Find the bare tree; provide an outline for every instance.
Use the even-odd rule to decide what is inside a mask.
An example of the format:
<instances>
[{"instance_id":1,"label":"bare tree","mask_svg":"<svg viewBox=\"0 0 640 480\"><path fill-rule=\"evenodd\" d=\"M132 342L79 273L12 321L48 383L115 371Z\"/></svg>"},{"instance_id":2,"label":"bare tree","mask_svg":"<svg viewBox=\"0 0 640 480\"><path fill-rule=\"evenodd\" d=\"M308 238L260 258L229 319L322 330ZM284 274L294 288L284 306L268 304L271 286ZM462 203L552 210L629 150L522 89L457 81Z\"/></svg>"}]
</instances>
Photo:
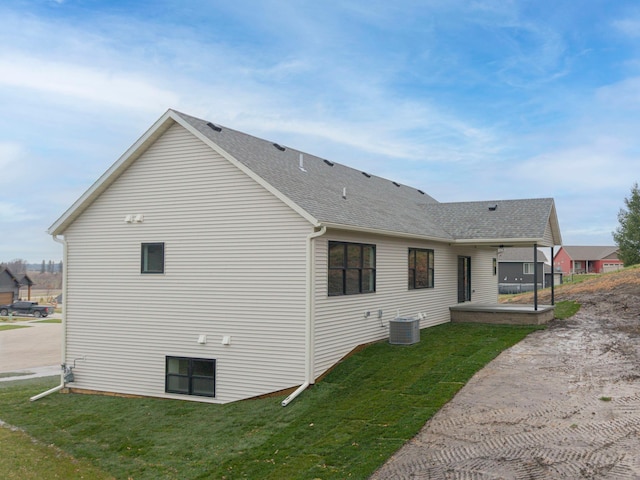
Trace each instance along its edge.
<instances>
[{"instance_id":1,"label":"bare tree","mask_svg":"<svg viewBox=\"0 0 640 480\"><path fill-rule=\"evenodd\" d=\"M3 262L1 265L6 267L12 274L17 275L22 275L26 273L27 269L27 261L22 259L15 259L9 262Z\"/></svg>"}]
</instances>

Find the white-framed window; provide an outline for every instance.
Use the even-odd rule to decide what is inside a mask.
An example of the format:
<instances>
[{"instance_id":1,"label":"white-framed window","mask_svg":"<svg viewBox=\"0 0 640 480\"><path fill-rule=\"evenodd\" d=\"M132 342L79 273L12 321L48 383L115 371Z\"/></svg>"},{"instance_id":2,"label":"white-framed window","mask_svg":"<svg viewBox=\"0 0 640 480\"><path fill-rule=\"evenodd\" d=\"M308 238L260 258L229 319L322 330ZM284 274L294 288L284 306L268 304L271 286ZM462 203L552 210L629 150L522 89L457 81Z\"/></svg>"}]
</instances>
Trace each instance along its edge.
<instances>
[{"instance_id":1,"label":"white-framed window","mask_svg":"<svg viewBox=\"0 0 640 480\"><path fill-rule=\"evenodd\" d=\"M523 263L523 274L534 274L535 270L535 264L533 263Z\"/></svg>"}]
</instances>

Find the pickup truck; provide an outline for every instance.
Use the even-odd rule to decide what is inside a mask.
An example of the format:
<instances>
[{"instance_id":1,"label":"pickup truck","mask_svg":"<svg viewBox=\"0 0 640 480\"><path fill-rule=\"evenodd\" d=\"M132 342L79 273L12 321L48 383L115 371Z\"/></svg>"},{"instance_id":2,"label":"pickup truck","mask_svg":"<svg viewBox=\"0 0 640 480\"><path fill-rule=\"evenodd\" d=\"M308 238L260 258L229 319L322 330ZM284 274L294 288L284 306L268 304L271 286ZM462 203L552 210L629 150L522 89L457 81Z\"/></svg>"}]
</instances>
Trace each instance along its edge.
<instances>
[{"instance_id":1,"label":"pickup truck","mask_svg":"<svg viewBox=\"0 0 640 480\"><path fill-rule=\"evenodd\" d=\"M21 315L32 315L37 318L44 317L54 313L55 310L53 306L49 306L39 305L38 302L30 301L18 301L8 305L0 305L0 316L7 316L9 313Z\"/></svg>"}]
</instances>

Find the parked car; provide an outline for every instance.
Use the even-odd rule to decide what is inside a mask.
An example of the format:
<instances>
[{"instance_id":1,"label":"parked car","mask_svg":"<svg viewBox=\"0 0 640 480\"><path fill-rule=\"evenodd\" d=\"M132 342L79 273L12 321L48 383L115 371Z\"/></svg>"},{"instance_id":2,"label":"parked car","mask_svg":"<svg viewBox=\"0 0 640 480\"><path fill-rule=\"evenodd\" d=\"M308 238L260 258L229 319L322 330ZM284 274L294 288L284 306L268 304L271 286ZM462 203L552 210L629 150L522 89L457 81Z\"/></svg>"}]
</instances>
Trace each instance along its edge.
<instances>
[{"instance_id":1,"label":"parked car","mask_svg":"<svg viewBox=\"0 0 640 480\"><path fill-rule=\"evenodd\" d=\"M18 301L8 305L0 305L0 316L7 316L9 313L21 315L32 315L37 318L44 317L54 313L55 310L53 306L38 305L38 302L30 301Z\"/></svg>"}]
</instances>

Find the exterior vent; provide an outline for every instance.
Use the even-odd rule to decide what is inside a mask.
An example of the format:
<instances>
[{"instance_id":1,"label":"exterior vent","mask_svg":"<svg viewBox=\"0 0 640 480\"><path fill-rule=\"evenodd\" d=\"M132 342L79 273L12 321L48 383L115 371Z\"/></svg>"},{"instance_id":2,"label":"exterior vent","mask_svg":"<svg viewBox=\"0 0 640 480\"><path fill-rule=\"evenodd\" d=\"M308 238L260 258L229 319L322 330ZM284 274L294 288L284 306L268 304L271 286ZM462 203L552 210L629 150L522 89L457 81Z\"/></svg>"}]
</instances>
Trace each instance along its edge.
<instances>
[{"instance_id":1,"label":"exterior vent","mask_svg":"<svg viewBox=\"0 0 640 480\"><path fill-rule=\"evenodd\" d=\"M490 206L487 208L491 211L493 211L497 210L498 205L496 204Z\"/></svg>"},{"instance_id":2,"label":"exterior vent","mask_svg":"<svg viewBox=\"0 0 640 480\"><path fill-rule=\"evenodd\" d=\"M281 151L285 151L286 150L285 147L282 146L276 143L273 143L273 146L279 150Z\"/></svg>"},{"instance_id":3,"label":"exterior vent","mask_svg":"<svg viewBox=\"0 0 640 480\"><path fill-rule=\"evenodd\" d=\"M208 122L207 125L209 127L213 130L217 132L221 132L222 128L210 122Z\"/></svg>"},{"instance_id":4,"label":"exterior vent","mask_svg":"<svg viewBox=\"0 0 640 480\"><path fill-rule=\"evenodd\" d=\"M424 195L425 193L425 192L421 190L417 190L420 194Z\"/></svg>"},{"instance_id":5,"label":"exterior vent","mask_svg":"<svg viewBox=\"0 0 640 480\"><path fill-rule=\"evenodd\" d=\"M395 186L399 187L401 186L400 184L394 181L392 182Z\"/></svg>"},{"instance_id":6,"label":"exterior vent","mask_svg":"<svg viewBox=\"0 0 640 480\"><path fill-rule=\"evenodd\" d=\"M363 175L367 178L371 178L371 175L366 172L362 172Z\"/></svg>"},{"instance_id":7,"label":"exterior vent","mask_svg":"<svg viewBox=\"0 0 640 480\"><path fill-rule=\"evenodd\" d=\"M330 167L334 166L334 163L330 161L325 159L324 162L326 164L329 166L332 166Z\"/></svg>"},{"instance_id":8,"label":"exterior vent","mask_svg":"<svg viewBox=\"0 0 640 480\"><path fill-rule=\"evenodd\" d=\"M389 343L393 345L409 345L417 343L420 341L420 320L416 318L407 318L397 317L389 322Z\"/></svg>"}]
</instances>

